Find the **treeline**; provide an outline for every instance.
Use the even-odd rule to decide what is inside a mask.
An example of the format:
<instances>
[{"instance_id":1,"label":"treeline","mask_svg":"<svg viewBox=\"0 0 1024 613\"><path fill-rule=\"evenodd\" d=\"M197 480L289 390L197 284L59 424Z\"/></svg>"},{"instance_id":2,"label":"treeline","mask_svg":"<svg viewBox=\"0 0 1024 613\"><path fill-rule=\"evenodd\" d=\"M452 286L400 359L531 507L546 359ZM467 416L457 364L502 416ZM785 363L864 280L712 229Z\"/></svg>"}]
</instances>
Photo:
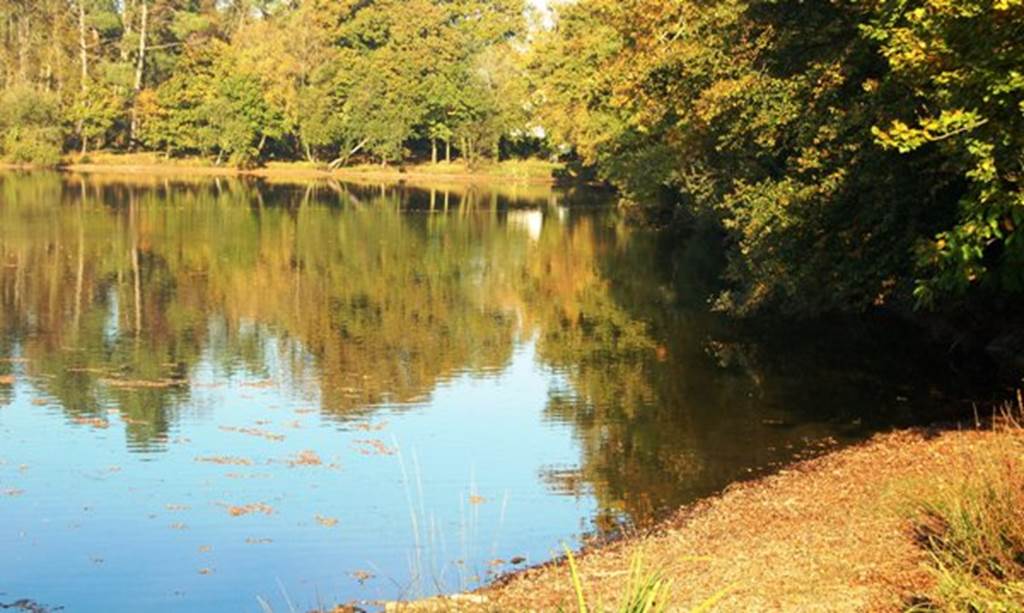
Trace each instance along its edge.
<instances>
[{"instance_id":1,"label":"treeline","mask_svg":"<svg viewBox=\"0 0 1024 613\"><path fill-rule=\"evenodd\" d=\"M1024 58L1024 2L1017 0L582 0L564 5L556 28L534 47L532 67L540 88L542 123L556 139L573 143L582 156L636 203L662 202L656 210L685 221L701 216L714 218L727 234L729 289L718 298L721 308L748 313L769 306L797 312L862 309L878 305L931 305L982 312L1018 313L1024 280Z\"/></svg>"},{"instance_id":2,"label":"treeline","mask_svg":"<svg viewBox=\"0 0 1024 613\"><path fill-rule=\"evenodd\" d=\"M435 160L456 154L470 161L497 154L503 138L510 147L532 140L527 130L525 81L520 75L528 14L521 0L0 0L0 62L3 90L0 100L0 127L4 156L16 162L55 163L67 149L86 153L97 148L162 151L169 155L201 155L242 166L273 158L300 159L340 165L359 154L383 162L405 159L412 145Z\"/></svg>"}]
</instances>

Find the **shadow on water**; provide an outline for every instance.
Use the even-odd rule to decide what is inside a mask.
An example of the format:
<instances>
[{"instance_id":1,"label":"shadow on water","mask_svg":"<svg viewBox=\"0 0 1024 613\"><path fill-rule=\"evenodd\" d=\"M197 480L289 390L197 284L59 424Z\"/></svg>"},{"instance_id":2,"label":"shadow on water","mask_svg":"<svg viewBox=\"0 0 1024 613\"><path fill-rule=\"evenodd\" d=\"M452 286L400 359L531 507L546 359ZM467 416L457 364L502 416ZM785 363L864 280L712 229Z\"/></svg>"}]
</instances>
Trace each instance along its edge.
<instances>
[{"instance_id":1,"label":"shadow on water","mask_svg":"<svg viewBox=\"0 0 1024 613\"><path fill-rule=\"evenodd\" d=\"M499 555L540 561L565 539L653 522L670 511L738 480L810 453L962 408L963 389L938 355L915 334L891 322L820 322L800 325L730 321L707 309L719 260L714 242L698 236L678 241L631 228L599 192L518 186L420 188L328 182L290 186L238 180L29 174L0 176L0 430L8 441L0 461L0 521L36 535L39 508L65 523L81 522L72 508L94 509L97 500L118 500L86 528L26 550L0 572L25 592L87 607L145 601L158 608L236 606L282 579L292 594L326 586L338 600L403 595L421 571L409 568L431 541L433 566L455 565L461 589L508 568ZM110 572L58 587L45 580L44 561L76 556ZM93 586L121 587L148 564L162 580L104 597ZM93 553L113 542L136 552L131 562ZM174 532L145 522L189 509L192 520L164 519ZM338 525L337 512L346 537L330 543L318 535ZM28 546L11 531L1 543L7 551ZM112 526L123 526L132 540L104 536ZM204 560L222 549L220 575ZM169 567L166 556L186 556L188 568ZM273 552L261 557L253 547L273 544ZM368 578L392 578L401 589ZM72 466L79 476L58 479Z\"/></svg>"}]
</instances>

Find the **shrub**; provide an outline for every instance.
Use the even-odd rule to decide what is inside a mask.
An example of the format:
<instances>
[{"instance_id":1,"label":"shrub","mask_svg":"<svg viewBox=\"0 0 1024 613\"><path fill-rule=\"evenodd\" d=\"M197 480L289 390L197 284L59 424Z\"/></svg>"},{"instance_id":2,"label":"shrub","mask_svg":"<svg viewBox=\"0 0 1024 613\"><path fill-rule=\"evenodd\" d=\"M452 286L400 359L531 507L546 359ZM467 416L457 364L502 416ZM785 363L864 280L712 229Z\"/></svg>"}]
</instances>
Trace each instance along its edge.
<instances>
[{"instance_id":1,"label":"shrub","mask_svg":"<svg viewBox=\"0 0 1024 613\"><path fill-rule=\"evenodd\" d=\"M63 138L60 122L59 102L55 94L23 86L10 89L0 94L0 133L2 137L1 145L4 157L12 162L43 165L56 165L60 160Z\"/></svg>"}]
</instances>

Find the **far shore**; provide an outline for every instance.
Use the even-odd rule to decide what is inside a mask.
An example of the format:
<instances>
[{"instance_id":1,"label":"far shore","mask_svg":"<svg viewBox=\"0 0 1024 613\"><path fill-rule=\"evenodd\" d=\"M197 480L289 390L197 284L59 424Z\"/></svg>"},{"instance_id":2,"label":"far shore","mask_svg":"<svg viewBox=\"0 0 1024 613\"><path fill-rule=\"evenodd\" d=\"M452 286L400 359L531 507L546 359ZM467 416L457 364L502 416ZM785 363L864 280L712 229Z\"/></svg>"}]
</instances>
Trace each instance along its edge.
<instances>
[{"instance_id":1,"label":"far shore","mask_svg":"<svg viewBox=\"0 0 1024 613\"><path fill-rule=\"evenodd\" d=\"M1017 429L913 429L879 435L867 442L794 465L771 476L730 486L721 495L684 509L651 532L584 551L577 559L580 582L590 610L614 609L628 589L631 563L639 557L646 569L658 571L671 585L666 610L735 611L904 611L935 588L936 577L919 537L922 504L946 497L976 476L979 466L1018 464L1024 453L1024 431ZM560 559L507 576L493 585L472 593L386 605L387 611L577 611L578 600L566 559Z\"/></svg>"},{"instance_id":2,"label":"far shore","mask_svg":"<svg viewBox=\"0 0 1024 613\"><path fill-rule=\"evenodd\" d=\"M556 175L564 168L561 164L540 160L512 160L486 163L472 167L461 161L394 165L363 164L331 169L324 164L305 162L269 162L264 167L240 168L227 165L216 165L213 161L202 158L167 158L159 154L145 153L134 154L98 153L83 157L66 157L57 169L67 172L88 174L152 175L169 176L254 177L272 180L297 181L332 179L339 180L399 182L421 184L441 181L470 184L513 183L535 185L554 185L561 182ZM32 170L37 168L30 165L0 164L0 170Z\"/></svg>"}]
</instances>

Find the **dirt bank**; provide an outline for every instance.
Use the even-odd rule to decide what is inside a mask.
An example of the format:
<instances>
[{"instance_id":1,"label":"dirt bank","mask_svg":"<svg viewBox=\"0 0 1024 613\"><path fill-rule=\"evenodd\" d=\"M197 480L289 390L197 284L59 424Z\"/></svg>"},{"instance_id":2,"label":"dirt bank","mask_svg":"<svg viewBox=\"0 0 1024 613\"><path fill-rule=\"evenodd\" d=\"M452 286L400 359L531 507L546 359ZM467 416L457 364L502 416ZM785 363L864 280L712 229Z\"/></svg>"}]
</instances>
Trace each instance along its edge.
<instances>
[{"instance_id":1,"label":"dirt bank","mask_svg":"<svg viewBox=\"0 0 1024 613\"><path fill-rule=\"evenodd\" d=\"M925 566L926 554L915 537L915 504L968 474L977 458L1024 451L1024 438L1019 431L912 430L877 436L869 442L800 464L764 479L732 486L719 496L682 511L654 533L584 553L578 562L588 601L614 607L625 592L630 562L640 552L649 567L659 567L672 582L670 610L687 610L719 595L714 611L897 611L931 587L932 576ZM576 610L576 597L564 561L513 575L497 585L471 595L388 607L399 611L529 611Z\"/></svg>"}]
</instances>

